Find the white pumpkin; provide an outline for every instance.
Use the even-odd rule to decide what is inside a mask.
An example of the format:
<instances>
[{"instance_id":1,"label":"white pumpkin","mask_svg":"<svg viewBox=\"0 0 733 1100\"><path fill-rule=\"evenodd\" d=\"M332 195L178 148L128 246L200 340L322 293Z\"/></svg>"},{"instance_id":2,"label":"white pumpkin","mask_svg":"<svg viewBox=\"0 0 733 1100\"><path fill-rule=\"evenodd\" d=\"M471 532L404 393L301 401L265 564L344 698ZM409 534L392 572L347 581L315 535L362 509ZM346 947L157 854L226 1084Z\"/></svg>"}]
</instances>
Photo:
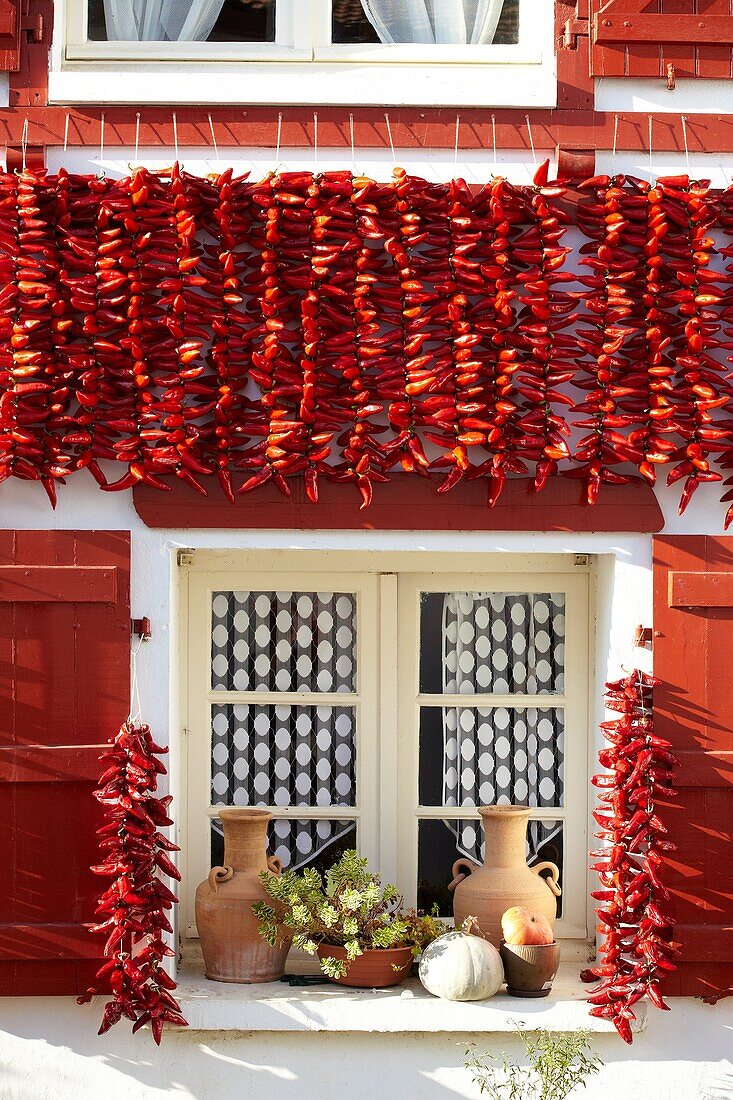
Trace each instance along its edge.
<instances>
[{"instance_id":1,"label":"white pumpkin","mask_svg":"<svg viewBox=\"0 0 733 1100\"><path fill-rule=\"evenodd\" d=\"M504 982L503 964L499 953L493 945L482 937L460 930L447 933L429 944L423 952L419 966L419 977L426 990L435 996L453 1001L485 1000L493 996Z\"/></svg>"}]
</instances>

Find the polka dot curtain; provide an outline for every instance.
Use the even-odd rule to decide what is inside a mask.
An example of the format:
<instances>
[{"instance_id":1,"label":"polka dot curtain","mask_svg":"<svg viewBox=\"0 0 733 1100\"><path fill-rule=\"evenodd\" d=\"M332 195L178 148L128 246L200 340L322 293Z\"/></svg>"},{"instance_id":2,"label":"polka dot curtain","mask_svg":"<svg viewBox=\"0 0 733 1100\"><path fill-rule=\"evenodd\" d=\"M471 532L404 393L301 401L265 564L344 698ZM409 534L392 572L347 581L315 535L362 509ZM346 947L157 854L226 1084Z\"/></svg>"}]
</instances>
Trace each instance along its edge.
<instances>
[{"instance_id":1,"label":"polka dot curtain","mask_svg":"<svg viewBox=\"0 0 733 1100\"><path fill-rule=\"evenodd\" d=\"M212 708L212 803L220 805L266 805L276 807L349 807L355 805L355 709L350 706L278 703L277 694L288 692L353 694L356 686L355 596L351 593L257 592L214 592L212 602L212 690L273 694L272 701L215 704ZM287 866L302 867L353 827L353 820L304 819L275 821L272 828L273 850ZM212 828L221 831L217 820Z\"/></svg>"},{"instance_id":2,"label":"polka dot curtain","mask_svg":"<svg viewBox=\"0 0 733 1100\"><path fill-rule=\"evenodd\" d=\"M442 685L445 695L503 694L554 695L564 691L565 593L532 593L528 594L456 592L444 594L442 629ZM443 803L446 807L517 803L540 807L557 807L563 805L563 710L550 707L468 707L443 707ZM451 822L448 827L455 832L458 852L474 859L481 858L482 835L474 822ZM528 830L531 857L561 828L561 824L532 821Z\"/></svg>"}]
</instances>

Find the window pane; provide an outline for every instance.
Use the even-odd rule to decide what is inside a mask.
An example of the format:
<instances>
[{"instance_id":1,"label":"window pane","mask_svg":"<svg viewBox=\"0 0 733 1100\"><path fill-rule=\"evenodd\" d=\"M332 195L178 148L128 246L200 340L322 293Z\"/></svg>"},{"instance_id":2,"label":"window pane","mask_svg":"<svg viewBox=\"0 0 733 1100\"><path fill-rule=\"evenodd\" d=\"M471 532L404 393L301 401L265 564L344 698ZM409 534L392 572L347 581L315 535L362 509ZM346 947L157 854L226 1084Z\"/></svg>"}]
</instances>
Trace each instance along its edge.
<instances>
[{"instance_id":1,"label":"window pane","mask_svg":"<svg viewBox=\"0 0 733 1100\"><path fill-rule=\"evenodd\" d=\"M452 878L452 865L462 855L481 863L483 859L483 837L480 822L472 819L467 821L424 819L418 823L418 869L417 900L418 908L427 912L437 902L441 916L452 917L453 895L447 888ZM527 861L531 864L546 860L556 863L563 879L563 824L559 821L539 821L531 820L528 825L527 844ZM562 896L557 899L558 916L562 916Z\"/></svg>"},{"instance_id":2,"label":"window pane","mask_svg":"<svg viewBox=\"0 0 733 1100\"><path fill-rule=\"evenodd\" d=\"M332 0L332 43L337 44L350 43L354 44L373 43L379 43L380 39L376 31L365 15L361 0Z\"/></svg>"},{"instance_id":3,"label":"window pane","mask_svg":"<svg viewBox=\"0 0 733 1100\"><path fill-rule=\"evenodd\" d=\"M420 804L431 806L461 806L499 804L517 804L543 807L562 806L564 793L564 713L562 709L518 708L422 707L420 715L419 783Z\"/></svg>"},{"instance_id":4,"label":"window pane","mask_svg":"<svg viewBox=\"0 0 733 1100\"><path fill-rule=\"evenodd\" d=\"M518 42L519 0L505 0L499 11L494 3L482 0L432 0L429 4L412 0L332 0L332 38L334 42L362 43L366 42L477 45L496 43L510 44Z\"/></svg>"},{"instance_id":5,"label":"window pane","mask_svg":"<svg viewBox=\"0 0 733 1100\"><path fill-rule=\"evenodd\" d=\"M220 690L290 692L297 691L354 693L356 682L356 598L353 593L307 592L236 592L214 592L212 602L212 689Z\"/></svg>"},{"instance_id":6,"label":"window pane","mask_svg":"<svg viewBox=\"0 0 733 1100\"><path fill-rule=\"evenodd\" d=\"M217 2L200 4L197 0L138 0L100 0L88 0L88 39L92 41L120 40L133 41L153 40L158 41L215 41L270 42L275 40L275 0L224 0L220 6Z\"/></svg>"},{"instance_id":7,"label":"window pane","mask_svg":"<svg viewBox=\"0 0 733 1100\"><path fill-rule=\"evenodd\" d=\"M564 688L565 593L426 592L421 594L420 635L420 692L435 694L466 694L487 693L560 694Z\"/></svg>"},{"instance_id":8,"label":"window pane","mask_svg":"<svg viewBox=\"0 0 733 1100\"><path fill-rule=\"evenodd\" d=\"M212 706L212 803L229 805L314 806L355 805L355 709L350 707L229 704Z\"/></svg>"},{"instance_id":9,"label":"window pane","mask_svg":"<svg viewBox=\"0 0 733 1100\"><path fill-rule=\"evenodd\" d=\"M348 820L295 820L277 819L270 822L268 828L268 854L279 856L285 868L298 870L312 866L323 874L332 864L338 860L344 851L357 845L356 822ZM211 866L223 866L224 850L223 833L219 819L211 819Z\"/></svg>"}]
</instances>

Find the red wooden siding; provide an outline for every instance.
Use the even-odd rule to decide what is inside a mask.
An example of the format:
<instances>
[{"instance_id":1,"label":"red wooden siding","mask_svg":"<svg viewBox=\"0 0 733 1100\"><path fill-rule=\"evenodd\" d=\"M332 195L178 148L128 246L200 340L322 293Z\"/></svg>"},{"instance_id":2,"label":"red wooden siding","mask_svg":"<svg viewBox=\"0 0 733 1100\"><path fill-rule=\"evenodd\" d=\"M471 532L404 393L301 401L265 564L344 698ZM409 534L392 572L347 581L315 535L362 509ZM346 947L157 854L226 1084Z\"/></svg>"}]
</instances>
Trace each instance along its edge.
<instances>
[{"instance_id":1,"label":"red wooden siding","mask_svg":"<svg viewBox=\"0 0 733 1100\"><path fill-rule=\"evenodd\" d=\"M534 492L532 479L509 479L495 507L487 507L487 482L479 480L463 481L445 495L435 491L441 479L404 476L376 486L373 501L367 509L359 510L360 498L354 486L321 481L318 504L308 501L301 480L293 480L290 498L267 484L248 494L237 496L234 507L214 488L206 499L176 478L166 479L172 488L168 493L139 484L132 490L136 510L147 526L154 528L289 529L439 530L554 531L659 531L663 526L663 517L652 488L640 479L633 479L626 485L605 485L596 505L587 505L580 481L556 477L539 493ZM245 477L235 474L235 488Z\"/></svg>"},{"instance_id":2,"label":"red wooden siding","mask_svg":"<svg viewBox=\"0 0 733 1100\"><path fill-rule=\"evenodd\" d=\"M704 994L733 983L733 678L730 671L733 642L733 537L689 536L663 536L654 539L654 672L663 682L655 691L655 732L671 741L680 760L678 777L679 797L664 804L663 816L679 849L668 859L665 880L674 896L670 906L678 922L674 937L682 943L683 954L680 968L667 982L667 993L686 995Z\"/></svg>"},{"instance_id":3,"label":"red wooden siding","mask_svg":"<svg viewBox=\"0 0 733 1100\"><path fill-rule=\"evenodd\" d=\"M676 78L698 77L728 79L732 74L733 38L733 7L730 0L591 0L591 68L594 76L617 77L621 76L666 78L668 65L673 65Z\"/></svg>"},{"instance_id":4,"label":"red wooden siding","mask_svg":"<svg viewBox=\"0 0 733 1100\"><path fill-rule=\"evenodd\" d=\"M0 893L0 995L72 994L86 989L99 966L100 938L91 936L83 925L92 919L101 881L88 870L100 858L95 835L102 811L92 796L102 747L126 716L129 705L129 533L121 532L4 531L0 533L0 866L3 875Z\"/></svg>"}]
</instances>

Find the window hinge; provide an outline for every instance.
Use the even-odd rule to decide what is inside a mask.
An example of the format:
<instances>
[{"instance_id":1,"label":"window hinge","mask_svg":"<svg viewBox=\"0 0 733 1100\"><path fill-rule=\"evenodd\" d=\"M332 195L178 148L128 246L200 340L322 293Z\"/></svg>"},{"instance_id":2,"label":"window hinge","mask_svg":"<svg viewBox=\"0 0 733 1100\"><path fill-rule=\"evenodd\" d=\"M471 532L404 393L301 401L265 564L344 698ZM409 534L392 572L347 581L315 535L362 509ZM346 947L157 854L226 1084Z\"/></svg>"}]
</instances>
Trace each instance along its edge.
<instances>
[{"instance_id":1,"label":"window hinge","mask_svg":"<svg viewBox=\"0 0 733 1100\"><path fill-rule=\"evenodd\" d=\"M566 21L563 30L562 45L563 49L574 50L578 49L578 37L589 38L589 20L586 18L571 17Z\"/></svg>"},{"instance_id":2,"label":"window hinge","mask_svg":"<svg viewBox=\"0 0 733 1100\"><path fill-rule=\"evenodd\" d=\"M577 567L587 567L589 563L589 554L574 554L574 565Z\"/></svg>"},{"instance_id":3,"label":"window hinge","mask_svg":"<svg viewBox=\"0 0 733 1100\"><path fill-rule=\"evenodd\" d=\"M194 550L191 548L182 548L177 551L177 565L180 567L192 566L194 562Z\"/></svg>"}]
</instances>

